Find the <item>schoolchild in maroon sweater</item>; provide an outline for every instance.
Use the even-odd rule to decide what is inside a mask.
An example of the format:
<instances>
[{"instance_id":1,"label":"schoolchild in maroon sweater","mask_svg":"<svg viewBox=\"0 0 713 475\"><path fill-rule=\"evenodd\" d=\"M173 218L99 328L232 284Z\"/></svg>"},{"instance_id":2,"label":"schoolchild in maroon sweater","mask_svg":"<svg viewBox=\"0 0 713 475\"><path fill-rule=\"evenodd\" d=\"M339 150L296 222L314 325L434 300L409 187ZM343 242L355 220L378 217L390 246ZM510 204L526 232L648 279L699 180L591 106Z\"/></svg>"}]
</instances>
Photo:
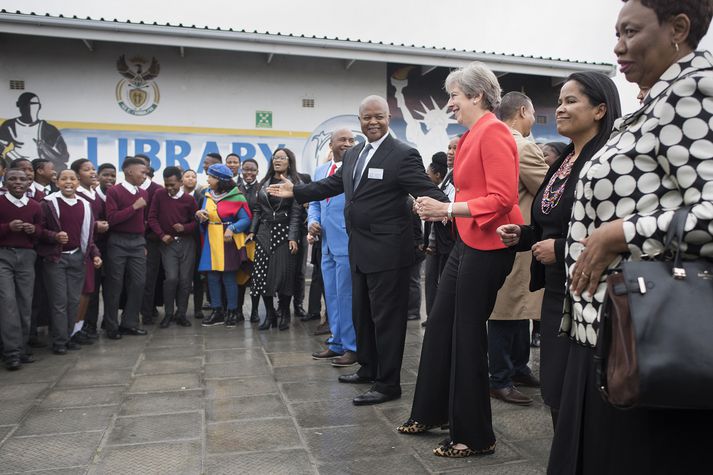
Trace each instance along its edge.
<instances>
[{"instance_id":1,"label":"schoolchild in maroon sweater","mask_svg":"<svg viewBox=\"0 0 713 475\"><path fill-rule=\"evenodd\" d=\"M64 355L69 350L80 349L79 343L71 340L77 319L82 288L84 283L87 263L91 263L95 268L99 268L102 263L99 251L94 242L95 222L90 204L76 194L79 181L75 172L71 168L60 172L58 179L59 191L49 195L43 200L42 242L38 247L38 253L44 260L44 278L50 302L52 343L54 354Z\"/></svg>"},{"instance_id":2,"label":"schoolchild in maroon sweater","mask_svg":"<svg viewBox=\"0 0 713 475\"><path fill-rule=\"evenodd\" d=\"M34 247L37 239L41 232L41 209L38 203L26 196L27 189L31 181L23 170L12 168L7 170L4 181L6 189L0 195L0 336L6 368L10 370L19 370L22 364L34 361L27 355L34 285L36 253Z\"/></svg>"},{"instance_id":3,"label":"schoolchild in maroon sweater","mask_svg":"<svg viewBox=\"0 0 713 475\"><path fill-rule=\"evenodd\" d=\"M76 191L77 196L87 201L90 205L95 222L94 229L94 241L101 254L102 248L99 244L106 240L106 233L109 227L106 217L105 204L95 189L97 183L97 175L93 164L89 159L81 158L71 163L70 167L77 175L79 182ZM85 275L77 319L77 323L84 322L93 293L98 284L100 272L95 270L91 262L86 259L85 264ZM82 344L92 344L92 339L85 331L75 333L71 339L77 343Z\"/></svg>"},{"instance_id":4,"label":"schoolchild in maroon sweater","mask_svg":"<svg viewBox=\"0 0 713 475\"><path fill-rule=\"evenodd\" d=\"M29 184L26 191L26 195L30 198L39 203L44 199L45 195L44 193L33 186L35 174L34 173L34 169L30 160L22 158L18 158L10 163L9 169L18 169L23 171L26 175L29 181Z\"/></svg>"},{"instance_id":5,"label":"schoolchild in maroon sweater","mask_svg":"<svg viewBox=\"0 0 713 475\"><path fill-rule=\"evenodd\" d=\"M165 189L160 189L155 193L149 213L148 222L151 229L161 240L160 252L165 275L163 285L164 307L165 314L160 326L166 329L172 320L183 326L191 326L186 317L188 303L193 277L196 249L196 244L194 236L196 225L194 215L198 208L194 198L182 190L181 184L182 174L178 167L167 167L163 173ZM177 310L174 315L174 302Z\"/></svg>"},{"instance_id":6,"label":"schoolchild in maroon sweater","mask_svg":"<svg viewBox=\"0 0 713 475\"><path fill-rule=\"evenodd\" d=\"M110 230L107 244L105 292L105 311L106 335L111 339L120 339L122 335L146 335L146 331L139 328L139 312L145 285L146 263L145 213L148 197L147 192L138 187L145 181L146 167L143 161L129 156L122 165L125 181L108 189L106 193L106 212ZM118 319L118 313L121 293L124 286L127 296L121 323Z\"/></svg>"}]
</instances>

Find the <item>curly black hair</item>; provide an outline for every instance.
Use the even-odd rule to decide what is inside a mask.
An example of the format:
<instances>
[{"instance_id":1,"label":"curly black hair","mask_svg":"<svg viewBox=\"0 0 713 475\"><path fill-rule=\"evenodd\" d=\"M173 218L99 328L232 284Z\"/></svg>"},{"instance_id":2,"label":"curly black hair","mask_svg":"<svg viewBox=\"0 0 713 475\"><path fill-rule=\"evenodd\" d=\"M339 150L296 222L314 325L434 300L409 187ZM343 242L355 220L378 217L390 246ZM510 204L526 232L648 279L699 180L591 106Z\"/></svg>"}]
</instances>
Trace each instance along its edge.
<instances>
[{"instance_id":1,"label":"curly black hair","mask_svg":"<svg viewBox=\"0 0 713 475\"><path fill-rule=\"evenodd\" d=\"M690 19L690 31L686 41L691 48L696 49L701 40L707 32L713 16L713 0L639 0L642 5L655 11L660 24L679 14L684 14ZM622 0L626 3L630 0Z\"/></svg>"}]
</instances>

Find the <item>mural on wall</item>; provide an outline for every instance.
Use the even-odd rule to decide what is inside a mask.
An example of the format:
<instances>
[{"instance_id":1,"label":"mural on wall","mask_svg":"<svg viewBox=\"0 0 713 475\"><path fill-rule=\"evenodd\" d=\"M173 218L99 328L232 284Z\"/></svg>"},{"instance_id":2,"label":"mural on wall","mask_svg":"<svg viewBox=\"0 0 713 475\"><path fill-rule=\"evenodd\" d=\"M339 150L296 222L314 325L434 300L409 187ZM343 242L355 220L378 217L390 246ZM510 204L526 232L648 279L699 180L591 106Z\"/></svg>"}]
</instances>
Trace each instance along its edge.
<instances>
[{"instance_id":1,"label":"mural on wall","mask_svg":"<svg viewBox=\"0 0 713 475\"><path fill-rule=\"evenodd\" d=\"M120 75L124 77L117 84L115 90L117 104L127 113L138 116L148 115L157 108L160 98L159 88L154 80L160 73L160 64L154 56L150 63L141 56L136 56L127 61L126 56L122 54L117 61L116 67Z\"/></svg>"},{"instance_id":2,"label":"mural on wall","mask_svg":"<svg viewBox=\"0 0 713 475\"><path fill-rule=\"evenodd\" d=\"M53 162L57 171L66 168L70 156L64 139L59 129L48 122L39 118L41 107L41 101L37 94L30 92L23 92L18 98L16 103L20 116L6 120L0 124L0 153L5 160L12 160L23 158L31 160L39 158L49 159Z\"/></svg>"}]
</instances>

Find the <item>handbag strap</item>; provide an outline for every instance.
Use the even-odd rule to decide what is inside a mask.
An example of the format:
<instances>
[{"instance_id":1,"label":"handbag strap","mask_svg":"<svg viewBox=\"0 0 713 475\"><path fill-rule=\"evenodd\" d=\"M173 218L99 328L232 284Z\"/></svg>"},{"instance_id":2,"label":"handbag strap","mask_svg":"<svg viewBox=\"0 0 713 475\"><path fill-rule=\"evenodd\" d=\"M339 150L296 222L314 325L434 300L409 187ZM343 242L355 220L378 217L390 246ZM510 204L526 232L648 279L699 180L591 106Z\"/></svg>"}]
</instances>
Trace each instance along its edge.
<instances>
[{"instance_id":1,"label":"handbag strap","mask_svg":"<svg viewBox=\"0 0 713 475\"><path fill-rule=\"evenodd\" d=\"M682 254L681 249L683 241L683 236L688 215L693 205L689 205L676 210L672 218L666 235L664 244L666 249L674 252L674 256L673 277L677 279L685 279L686 273L682 265ZM671 248L675 240L676 246L675 251Z\"/></svg>"}]
</instances>

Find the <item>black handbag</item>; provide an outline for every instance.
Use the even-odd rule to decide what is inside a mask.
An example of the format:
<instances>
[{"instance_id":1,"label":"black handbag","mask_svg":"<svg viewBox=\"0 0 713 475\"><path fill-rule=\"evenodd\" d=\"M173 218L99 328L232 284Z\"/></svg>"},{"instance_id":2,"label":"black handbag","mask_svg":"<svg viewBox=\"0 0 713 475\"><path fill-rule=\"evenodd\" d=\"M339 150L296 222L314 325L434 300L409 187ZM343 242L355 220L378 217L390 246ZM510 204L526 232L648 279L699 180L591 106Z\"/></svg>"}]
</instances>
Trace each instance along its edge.
<instances>
[{"instance_id":1,"label":"black handbag","mask_svg":"<svg viewBox=\"0 0 713 475\"><path fill-rule=\"evenodd\" d=\"M626 408L639 407L689 409L713 409L713 261L704 258L688 261L682 259L679 243L683 242L684 227L690 206L675 211L665 241L666 251L661 259L646 261L626 261L607 278L607 292L602 310L600 331L595 357L598 385L603 398L615 407Z\"/></svg>"}]
</instances>

